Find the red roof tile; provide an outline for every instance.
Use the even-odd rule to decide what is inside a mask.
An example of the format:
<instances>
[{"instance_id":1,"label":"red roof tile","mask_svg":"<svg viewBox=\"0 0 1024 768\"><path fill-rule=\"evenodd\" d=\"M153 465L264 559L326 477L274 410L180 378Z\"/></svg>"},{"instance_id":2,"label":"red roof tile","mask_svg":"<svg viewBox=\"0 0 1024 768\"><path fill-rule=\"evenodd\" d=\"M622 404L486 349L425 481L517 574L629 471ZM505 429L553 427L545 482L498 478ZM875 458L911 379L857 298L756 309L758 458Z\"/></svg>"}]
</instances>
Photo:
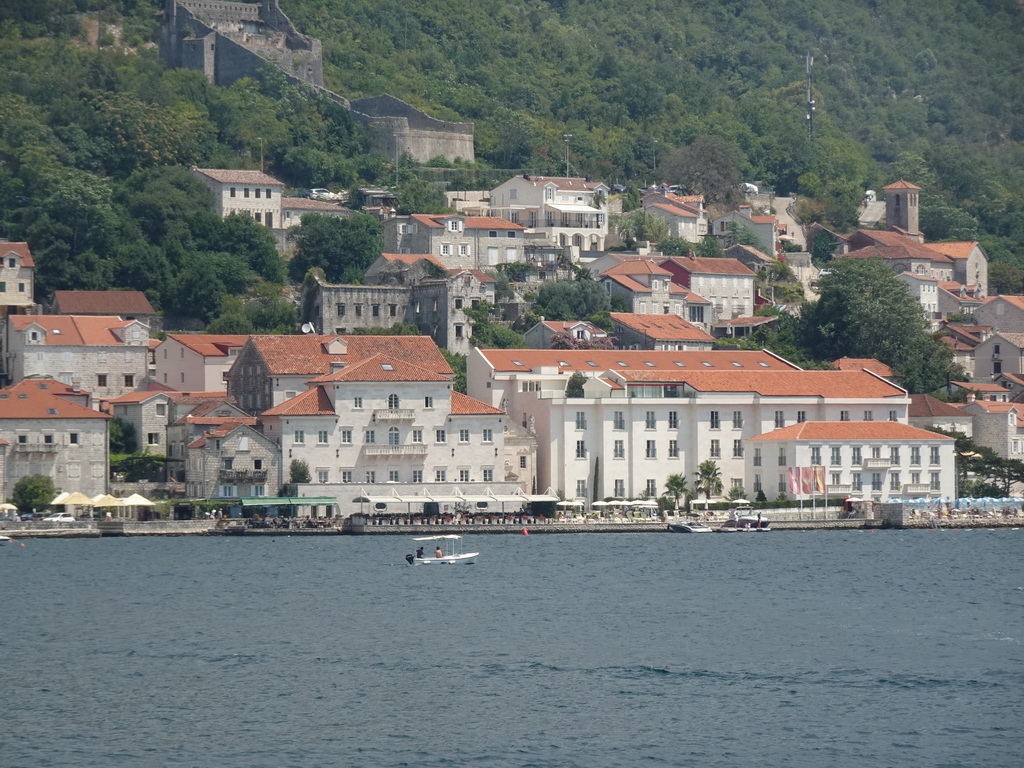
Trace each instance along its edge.
<instances>
[{"instance_id":1,"label":"red roof tile","mask_svg":"<svg viewBox=\"0 0 1024 768\"><path fill-rule=\"evenodd\" d=\"M733 362L762 373L769 370L799 370L796 366L765 351L713 351L575 350L510 350L488 349L479 351L496 371L507 372L515 371L526 372L534 368L551 367L567 372L579 371L593 371L659 370L674 371L682 369L704 368L703 363L708 361L714 369L735 370Z\"/></svg>"},{"instance_id":2,"label":"red roof tile","mask_svg":"<svg viewBox=\"0 0 1024 768\"><path fill-rule=\"evenodd\" d=\"M105 346L110 345L125 346L123 342L113 333L113 329L123 328L136 321L124 320L116 316L33 315L12 315L8 320L13 330L21 332L33 325L38 325L46 331L45 344L67 346Z\"/></svg>"},{"instance_id":3,"label":"red roof tile","mask_svg":"<svg viewBox=\"0 0 1024 768\"><path fill-rule=\"evenodd\" d=\"M432 339L426 336L375 336L363 335L345 336L306 334L281 336L253 336L249 342L259 351L273 375L303 375L316 376L331 373L333 361L350 366L379 353L412 363L435 373L451 375L453 371ZM343 355L329 355L326 350L326 345L335 339L340 339L347 343L347 352Z\"/></svg>"},{"instance_id":4,"label":"red roof tile","mask_svg":"<svg viewBox=\"0 0 1024 768\"><path fill-rule=\"evenodd\" d=\"M754 272L737 259L725 258L674 257L661 262L663 266L670 262L692 273L721 274L727 274L753 277Z\"/></svg>"},{"instance_id":5,"label":"red roof tile","mask_svg":"<svg viewBox=\"0 0 1024 768\"><path fill-rule=\"evenodd\" d=\"M10 387L0 391L0 419L109 419L110 415L67 400L54 392L68 392L67 386L55 381L42 379L25 379Z\"/></svg>"},{"instance_id":6,"label":"red roof tile","mask_svg":"<svg viewBox=\"0 0 1024 768\"><path fill-rule=\"evenodd\" d=\"M621 261L617 264L605 270L601 274L605 276L623 275L627 276L649 274L669 276L672 274L659 266L648 260L640 260L638 259Z\"/></svg>"},{"instance_id":7,"label":"red roof tile","mask_svg":"<svg viewBox=\"0 0 1024 768\"><path fill-rule=\"evenodd\" d=\"M877 360L868 358L866 359L844 357L833 361L833 365L839 370L847 371L854 370L868 370L881 376L888 378L894 375L893 370L887 365Z\"/></svg>"},{"instance_id":8,"label":"red roof tile","mask_svg":"<svg viewBox=\"0 0 1024 768\"><path fill-rule=\"evenodd\" d=\"M833 399L905 397L906 391L865 371L825 371L759 370L753 366L745 370L702 370L698 364L692 368L673 370L645 370L635 369L619 372L622 377L633 383L641 384L650 382L683 383L700 392L751 392L766 396L816 397Z\"/></svg>"},{"instance_id":9,"label":"red roof tile","mask_svg":"<svg viewBox=\"0 0 1024 768\"><path fill-rule=\"evenodd\" d=\"M456 391L452 391L451 396L451 415L500 415L505 413L500 409L494 407Z\"/></svg>"},{"instance_id":10,"label":"red roof tile","mask_svg":"<svg viewBox=\"0 0 1024 768\"><path fill-rule=\"evenodd\" d=\"M28 267L35 267L34 260L27 242L0 242L0 258L5 257L9 254L13 253L20 258L23 266Z\"/></svg>"},{"instance_id":11,"label":"red roof tile","mask_svg":"<svg viewBox=\"0 0 1024 768\"><path fill-rule=\"evenodd\" d=\"M969 257L971 253L978 245L978 241L963 241L959 242L947 242L927 243L923 244L928 248L943 254L953 259L965 259Z\"/></svg>"},{"instance_id":12,"label":"red roof tile","mask_svg":"<svg viewBox=\"0 0 1024 768\"><path fill-rule=\"evenodd\" d=\"M852 441L861 440L891 440L895 441L916 440L940 443L954 442L953 438L898 422L880 421L841 421L839 422L806 422L796 424L754 437L748 439L753 441L804 440Z\"/></svg>"},{"instance_id":13,"label":"red roof tile","mask_svg":"<svg viewBox=\"0 0 1024 768\"><path fill-rule=\"evenodd\" d=\"M58 307L62 315L124 315L155 314L155 310L143 292L139 291L115 291L56 290L54 294L54 306Z\"/></svg>"},{"instance_id":14,"label":"red roof tile","mask_svg":"<svg viewBox=\"0 0 1024 768\"><path fill-rule=\"evenodd\" d=\"M446 376L388 355L378 354L334 372L312 379L312 383L364 381L400 381L405 382L422 381L446 382L451 380L451 376Z\"/></svg>"},{"instance_id":15,"label":"red roof tile","mask_svg":"<svg viewBox=\"0 0 1024 768\"><path fill-rule=\"evenodd\" d=\"M202 334L168 334L167 338L173 340L205 357L227 357L230 349L237 349L243 347L248 340L250 335L224 335Z\"/></svg>"},{"instance_id":16,"label":"red roof tile","mask_svg":"<svg viewBox=\"0 0 1024 768\"><path fill-rule=\"evenodd\" d=\"M916 190L920 190L921 188L902 179L883 187L884 190L897 190L901 189Z\"/></svg>"},{"instance_id":17,"label":"red roof tile","mask_svg":"<svg viewBox=\"0 0 1024 768\"><path fill-rule=\"evenodd\" d=\"M332 415L336 413L331 399L323 386L315 386L277 406L263 412L263 416Z\"/></svg>"},{"instance_id":18,"label":"red roof tile","mask_svg":"<svg viewBox=\"0 0 1024 768\"><path fill-rule=\"evenodd\" d=\"M960 409L929 395L911 395L911 402L908 412L908 417L958 417L962 418L966 415Z\"/></svg>"},{"instance_id":19,"label":"red roof tile","mask_svg":"<svg viewBox=\"0 0 1024 768\"><path fill-rule=\"evenodd\" d=\"M610 313L611 319L627 328L642 334L652 339L663 340L672 340L713 341L713 337L698 328L677 315L638 314L628 313Z\"/></svg>"},{"instance_id":20,"label":"red roof tile","mask_svg":"<svg viewBox=\"0 0 1024 768\"><path fill-rule=\"evenodd\" d=\"M227 184L246 184L262 186L271 185L283 186L282 182L264 172L255 170L237 170L192 168L193 172L207 177L217 182Z\"/></svg>"}]
</instances>

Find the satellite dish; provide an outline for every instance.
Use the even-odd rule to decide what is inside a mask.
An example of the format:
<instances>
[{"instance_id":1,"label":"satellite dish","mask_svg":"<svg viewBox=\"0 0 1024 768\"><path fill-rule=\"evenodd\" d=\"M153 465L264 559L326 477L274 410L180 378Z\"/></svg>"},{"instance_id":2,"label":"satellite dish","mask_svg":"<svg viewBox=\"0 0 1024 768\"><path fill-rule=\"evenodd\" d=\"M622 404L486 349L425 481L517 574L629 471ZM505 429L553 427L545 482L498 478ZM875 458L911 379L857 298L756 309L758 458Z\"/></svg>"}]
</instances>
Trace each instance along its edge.
<instances>
[{"instance_id":1,"label":"satellite dish","mask_svg":"<svg viewBox=\"0 0 1024 768\"><path fill-rule=\"evenodd\" d=\"M314 327L312 323L306 322L301 327L301 331L306 334L313 333Z\"/></svg>"}]
</instances>

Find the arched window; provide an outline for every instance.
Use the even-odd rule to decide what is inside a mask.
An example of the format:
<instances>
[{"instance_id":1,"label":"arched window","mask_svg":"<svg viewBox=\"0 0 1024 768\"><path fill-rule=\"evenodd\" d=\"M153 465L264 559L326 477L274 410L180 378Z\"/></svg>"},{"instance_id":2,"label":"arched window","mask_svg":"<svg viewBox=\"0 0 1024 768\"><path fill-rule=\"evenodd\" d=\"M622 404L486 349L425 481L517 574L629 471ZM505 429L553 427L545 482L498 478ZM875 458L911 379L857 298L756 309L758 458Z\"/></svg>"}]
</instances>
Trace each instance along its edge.
<instances>
[{"instance_id":1,"label":"arched window","mask_svg":"<svg viewBox=\"0 0 1024 768\"><path fill-rule=\"evenodd\" d=\"M388 431L388 445L399 445L399 429L396 427L391 427Z\"/></svg>"},{"instance_id":2,"label":"arched window","mask_svg":"<svg viewBox=\"0 0 1024 768\"><path fill-rule=\"evenodd\" d=\"M390 394L388 397L388 409L395 409L399 408L399 398L397 394Z\"/></svg>"}]
</instances>

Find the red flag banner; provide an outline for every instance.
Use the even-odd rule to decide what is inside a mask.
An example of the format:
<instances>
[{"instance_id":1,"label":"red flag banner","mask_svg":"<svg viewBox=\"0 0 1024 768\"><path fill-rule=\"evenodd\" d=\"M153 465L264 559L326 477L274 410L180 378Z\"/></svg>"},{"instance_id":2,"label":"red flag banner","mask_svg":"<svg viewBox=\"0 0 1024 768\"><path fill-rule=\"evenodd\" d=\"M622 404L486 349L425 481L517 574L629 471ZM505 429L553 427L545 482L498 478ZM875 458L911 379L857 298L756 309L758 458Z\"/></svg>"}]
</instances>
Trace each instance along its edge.
<instances>
[{"instance_id":1,"label":"red flag banner","mask_svg":"<svg viewBox=\"0 0 1024 768\"><path fill-rule=\"evenodd\" d=\"M813 467L814 493L821 495L825 495L825 467L822 465L817 465Z\"/></svg>"},{"instance_id":2,"label":"red flag banner","mask_svg":"<svg viewBox=\"0 0 1024 768\"><path fill-rule=\"evenodd\" d=\"M810 495L813 490L813 467L803 467L801 470L801 482L803 494Z\"/></svg>"},{"instance_id":3,"label":"red flag banner","mask_svg":"<svg viewBox=\"0 0 1024 768\"><path fill-rule=\"evenodd\" d=\"M792 495L799 495L801 492L800 469L795 467L790 467L788 470L788 477L789 493Z\"/></svg>"}]
</instances>

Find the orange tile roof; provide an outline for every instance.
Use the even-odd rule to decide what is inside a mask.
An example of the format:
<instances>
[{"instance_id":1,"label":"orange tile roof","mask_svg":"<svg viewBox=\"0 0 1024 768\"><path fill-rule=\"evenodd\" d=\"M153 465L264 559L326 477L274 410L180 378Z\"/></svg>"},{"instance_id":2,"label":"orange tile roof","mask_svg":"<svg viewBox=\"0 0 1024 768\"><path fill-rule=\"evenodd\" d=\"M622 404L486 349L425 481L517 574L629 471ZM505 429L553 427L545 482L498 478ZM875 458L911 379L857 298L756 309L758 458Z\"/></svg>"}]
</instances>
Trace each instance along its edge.
<instances>
[{"instance_id":1,"label":"orange tile roof","mask_svg":"<svg viewBox=\"0 0 1024 768\"><path fill-rule=\"evenodd\" d=\"M922 252L922 245L909 243L888 245L875 245L857 249L844 254L837 255L836 258L857 259L869 259L876 258L890 261L894 260L913 259L925 260L937 263L947 263L951 262L948 256L934 251Z\"/></svg>"},{"instance_id":2,"label":"orange tile roof","mask_svg":"<svg viewBox=\"0 0 1024 768\"><path fill-rule=\"evenodd\" d=\"M657 208L671 214L679 217L694 218L699 218L699 213L687 207L679 206L666 203L654 203L646 208L647 211L651 208Z\"/></svg>"},{"instance_id":3,"label":"orange tile roof","mask_svg":"<svg viewBox=\"0 0 1024 768\"><path fill-rule=\"evenodd\" d=\"M966 259L978 244L978 241L963 241L959 242L947 242L927 243L923 244L928 248L943 254L953 259Z\"/></svg>"},{"instance_id":4,"label":"orange tile roof","mask_svg":"<svg viewBox=\"0 0 1024 768\"><path fill-rule=\"evenodd\" d=\"M629 290L634 293L651 293L653 289L627 275L603 273L601 277L618 283ZM668 292L672 294L685 294L690 293L681 286L678 286L676 283L670 282L668 288Z\"/></svg>"},{"instance_id":5,"label":"orange tile roof","mask_svg":"<svg viewBox=\"0 0 1024 768\"><path fill-rule=\"evenodd\" d=\"M637 259L635 260L624 260L605 270L601 274L606 276L621 275L631 276L635 275L650 274L670 276L671 273L650 261Z\"/></svg>"},{"instance_id":6,"label":"orange tile roof","mask_svg":"<svg viewBox=\"0 0 1024 768\"><path fill-rule=\"evenodd\" d=\"M192 168L193 172L207 177L217 182L227 184L247 184L263 186L268 185L284 186L281 181L261 171L253 170L237 170Z\"/></svg>"},{"instance_id":7,"label":"orange tile roof","mask_svg":"<svg viewBox=\"0 0 1024 768\"><path fill-rule=\"evenodd\" d=\"M556 188L560 190L575 191L591 191L601 186L606 186L599 182L592 182L580 177L547 177L530 175L526 180L534 186L543 186L549 183L555 184Z\"/></svg>"},{"instance_id":8,"label":"orange tile roof","mask_svg":"<svg viewBox=\"0 0 1024 768\"><path fill-rule=\"evenodd\" d=\"M68 400L58 395L55 391L67 391L66 386L50 380L34 379L26 379L0 391L0 419L110 419L109 415Z\"/></svg>"},{"instance_id":9,"label":"orange tile roof","mask_svg":"<svg viewBox=\"0 0 1024 768\"><path fill-rule=\"evenodd\" d=\"M837 422L809 422L799 423L751 438L752 441L801 440L849 441L862 440L891 440L895 441L916 440L944 443L954 442L954 438L898 422L882 421L841 421Z\"/></svg>"},{"instance_id":10,"label":"orange tile roof","mask_svg":"<svg viewBox=\"0 0 1024 768\"><path fill-rule=\"evenodd\" d=\"M743 367L763 372L767 370L800 370L796 366L766 351L729 350L725 351L578 350L510 350L488 349L479 351L496 371L505 372L519 371L526 372L534 368L551 367L567 372L580 371L666 370L674 371L683 368L704 368L703 363L708 362L716 369L734 370L734 361Z\"/></svg>"},{"instance_id":11,"label":"orange tile roof","mask_svg":"<svg viewBox=\"0 0 1024 768\"><path fill-rule=\"evenodd\" d=\"M211 391L207 392L187 391L168 391L167 393L176 404L183 404L204 403L214 400L219 400L231 404L235 404L235 398L228 396L226 391Z\"/></svg>"},{"instance_id":12,"label":"orange tile roof","mask_svg":"<svg viewBox=\"0 0 1024 768\"><path fill-rule=\"evenodd\" d=\"M334 372L320 376L311 380L312 383L367 381L383 382L387 381L416 382L424 381L447 382L452 378L424 368L403 360L384 354L378 354Z\"/></svg>"},{"instance_id":13,"label":"orange tile roof","mask_svg":"<svg viewBox=\"0 0 1024 768\"><path fill-rule=\"evenodd\" d=\"M525 230L525 227L500 217L488 216L471 216L465 218L464 227L467 229L486 229Z\"/></svg>"},{"instance_id":14,"label":"orange tile roof","mask_svg":"<svg viewBox=\"0 0 1024 768\"><path fill-rule=\"evenodd\" d=\"M140 403L156 397L168 397L169 393L165 391L153 390L145 390L141 391L135 391L126 393L116 398L108 399L106 402L110 404L117 404Z\"/></svg>"},{"instance_id":15,"label":"orange tile roof","mask_svg":"<svg viewBox=\"0 0 1024 768\"><path fill-rule=\"evenodd\" d=\"M632 330L654 339L663 340L676 340L713 341L713 337L698 328L677 315L670 315L619 313L610 313L612 320Z\"/></svg>"},{"instance_id":16,"label":"orange tile roof","mask_svg":"<svg viewBox=\"0 0 1024 768\"><path fill-rule=\"evenodd\" d=\"M328 374L332 369L332 362L343 362L350 365L380 353L409 362L439 374L452 374L452 370L433 340L427 336L375 336L363 335L345 336L306 334L281 336L253 336L249 343L256 348L267 364L272 375L305 375L314 376ZM347 341L347 353L343 355L329 355L325 350L326 344L337 338Z\"/></svg>"},{"instance_id":17,"label":"orange tile roof","mask_svg":"<svg viewBox=\"0 0 1024 768\"><path fill-rule=\"evenodd\" d=\"M891 367L875 359L867 358L852 358L844 357L833 361L833 365L839 370L849 371L850 370L868 370L879 375L887 378L892 377L894 373Z\"/></svg>"},{"instance_id":18,"label":"orange tile roof","mask_svg":"<svg viewBox=\"0 0 1024 768\"><path fill-rule=\"evenodd\" d=\"M871 240L879 250L876 257L894 259L901 258L915 258L940 263L952 263L950 257L941 252L934 250L899 232L878 230L866 230L862 229L856 231L851 237L859 236ZM843 258L850 257L864 249L857 249L842 256ZM902 255L897 251L885 251L886 247L904 250ZM864 258L868 256L861 256L857 258Z\"/></svg>"},{"instance_id":19,"label":"orange tile roof","mask_svg":"<svg viewBox=\"0 0 1024 768\"><path fill-rule=\"evenodd\" d=\"M996 384L977 382L958 382L954 381L952 384L971 391L1000 394L1004 393L1009 394L1008 390Z\"/></svg>"},{"instance_id":20,"label":"orange tile roof","mask_svg":"<svg viewBox=\"0 0 1024 768\"><path fill-rule=\"evenodd\" d=\"M303 210L315 212L319 211L331 213L337 213L341 212L350 213L355 213L355 212L336 202L299 197L282 197L281 202L281 206L283 210Z\"/></svg>"},{"instance_id":21,"label":"orange tile roof","mask_svg":"<svg viewBox=\"0 0 1024 768\"><path fill-rule=\"evenodd\" d=\"M901 189L916 190L920 190L921 188L902 179L883 187L883 190L897 190Z\"/></svg>"},{"instance_id":22,"label":"orange tile roof","mask_svg":"<svg viewBox=\"0 0 1024 768\"><path fill-rule=\"evenodd\" d=\"M768 370L751 367L745 370L707 370L696 366L692 368L673 370L647 370L635 369L619 371L620 375L632 383L642 384L650 382L673 383L684 383L699 392L751 392L766 396L816 397L832 399L905 397L906 391L865 371L806 371Z\"/></svg>"},{"instance_id":23,"label":"orange tile roof","mask_svg":"<svg viewBox=\"0 0 1024 768\"><path fill-rule=\"evenodd\" d=\"M242 348L249 339L249 335L223 335L201 334L168 334L167 338L173 340L205 357L227 357L231 348Z\"/></svg>"},{"instance_id":24,"label":"orange tile roof","mask_svg":"<svg viewBox=\"0 0 1024 768\"><path fill-rule=\"evenodd\" d=\"M983 306L998 300L1002 300L1016 308L1024 310L1024 296L1016 295L996 295L987 297L982 302Z\"/></svg>"},{"instance_id":25,"label":"orange tile roof","mask_svg":"<svg viewBox=\"0 0 1024 768\"><path fill-rule=\"evenodd\" d=\"M37 315L13 315L8 318L11 328L20 333L32 325L38 325L46 331L46 345L76 346L105 346L110 345L125 346L123 342L113 333L113 329L123 328L136 321L124 320L116 316Z\"/></svg>"},{"instance_id":26,"label":"orange tile roof","mask_svg":"<svg viewBox=\"0 0 1024 768\"><path fill-rule=\"evenodd\" d=\"M588 330L594 335L600 337L606 337L607 333L602 329L591 322L586 320L566 321L543 320L543 325L558 333L570 332L572 330L582 327Z\"/></svg>"},{"instance_id":27,"label":"orange tile roof","mask_svg":"<svg viewBox=\"0 0 1024 768\"><path fill-rule=\"evenodd\" d=\"M0 257L6 257L8 254L13 253L20 258L23 266L28 267L35 267L34 260L27 242L0 242Z\"/></svg>"},{"instance_id":28,"label":"orange tile roof","mask_svg":"<svg viewBox=\"0 0 1024 768\"><path fill-rule=\"evenodd\" d=\"M908 412L908 417L957 417L964 418L965 414L960 409L929 395L911 395L911 402Z\"/></svg>"},{"instance_id":29,"label":"orange tile roof","mask_svg":"<svg viewBox=\"0 0 1024 768\"><path fill-rule=\"evenodd\" d=\"M753 277L754 272L739 260L725 257L721 258L673 257L659 263L664 266L668 261L692 273L727 274Z\"/></svg>"},{"instance_id":30,"label":"orange tile roof","mask_svg":"<svg viewBox=\"0 0 1024 768\"><path fill-rule=\"evenodd\" d=\"M494 407L456 391L452 391L451 396L451 415L501 415L505 413L502 410Z\"/></svg>"},{"instance_id":31,"label":"orange tile roof","mask_svg":"<svg viewBox=\"0 0 1024 768\"><path fill-rule=\"evenodd\" d=\"M323 386L315 386L279 405L262 412L264 416L302 416L335 415L334 404Z\"/></svg>"},{"instance_id":32,"label":"orange tile roof","mask_svg":"<svg viewBox=\"0 0 1024 768\"><path fill-rule=\"evenodd\" d=\"M54 304L60 308L62 315L98 315L155 314L155 310L143 292L133 291L100 290L96 291L74 290L56 290L54 294Z\"/></svg>"}]
</instances>

